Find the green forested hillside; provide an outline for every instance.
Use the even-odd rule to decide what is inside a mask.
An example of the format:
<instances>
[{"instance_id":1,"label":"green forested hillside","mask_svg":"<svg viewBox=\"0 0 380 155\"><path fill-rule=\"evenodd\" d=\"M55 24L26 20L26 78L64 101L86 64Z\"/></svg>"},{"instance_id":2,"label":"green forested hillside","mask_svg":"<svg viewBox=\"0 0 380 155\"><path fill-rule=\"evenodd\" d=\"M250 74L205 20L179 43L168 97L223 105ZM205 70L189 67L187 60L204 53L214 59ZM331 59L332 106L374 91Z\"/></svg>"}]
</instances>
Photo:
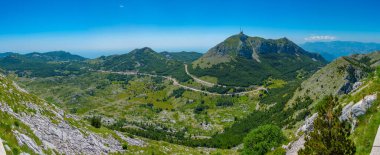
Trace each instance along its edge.
<instances>
[{"instance_id":1,"label":"green forested hillside","mask_svg":"<svg viewBox=\"0 0 380 155\"><path fill-rule=\"evenodd\" d=\"M85 58L78 56L65 52L50 52L46 53L32 53L23 55L21 54L10 54L4 57L0 57L0 68L4 69L4 70L9 72L13 72L21 76L44 77L62 75L76 74L80 74L85 71L80 68L84 68L88 65L82 61L86 59Z\"/></svg>"},{"instance_id":2,"label":"green forested hillside","mask_svg":"<svg viewBox=\"0 0 380 155\"><path fill-rule=\"evenodd\" d=\"M202 56L203 54L195 52L187 52L184 51L180 52L161 52L160 54L166 57L166 58L175 60L180 61L187 63L190 63L196 60Z\"/></svg>"},{"instance_id":3,"label":"green forested hillside","mask_svg":"<svg viewBox=\"0 0 380 155\"><path fill-rule=\"evenodd\" d=\"M122 71L135 71L139 72L155 74L160 75L168 75L172 76L176 78L180 81L186 81L190 79L186 74L184 68L183 62L171 59L169 59L162 55L156 52L149 48L145 47L146 48L136 49L126 54L120 55L115 55L106 57L102 57L97 59L96 68L101 70Z\"/></svg>"}]
</instances>

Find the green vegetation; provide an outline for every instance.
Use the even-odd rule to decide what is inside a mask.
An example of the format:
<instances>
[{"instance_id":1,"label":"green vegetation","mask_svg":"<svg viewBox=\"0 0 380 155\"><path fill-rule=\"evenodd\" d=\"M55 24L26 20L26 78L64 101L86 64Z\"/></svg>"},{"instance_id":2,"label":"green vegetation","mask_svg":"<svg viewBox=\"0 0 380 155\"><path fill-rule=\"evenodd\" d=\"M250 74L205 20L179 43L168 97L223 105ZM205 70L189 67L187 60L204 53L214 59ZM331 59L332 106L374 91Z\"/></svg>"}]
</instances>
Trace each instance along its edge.
<instances>
[{"instance_id":1,"label":"green vegetation","mask_svg":"<svg viewBox=\"0 0 380 155\"><path fill-rule=\"evenodd\" d=\"M122 146L123 150L127 150L128 148L128 144L126 143L125 142Z\"/></svg>"},{"instance_id":2,"label":"green vegetation","mask_svg":"<svg viewBox=\"0 0 380 155\"><path fill-rule=\"evenodd\" d=\"M314 123L314 129L312 132L308 133L306 137L305 148L299 151L299 154L303 155L316 154L322 154L331 155L340 154L351 155L355 154L356 150L354 143L349 139L350 133L350 127L348 123L339 121L339 117L341 114L341 108L334 108L339 105L338 98L334 97L331 95L325 98L318 104L316 108L318 112L318 116Z\"/></svg>"},{"instance_id":3,"label":"green vegetation","mask_svg":"<svg viewBox=\"0 0 380 155\"><path fill-rule=\"evenodd\" d=\"M100 128L102 124L101 123L101 119L103 119L99 116L94 116L90 118L90 122L92 126L96 128Z\"/></svg>"},{"instance_id":4,"label":"green vegetation","mask_svg":"<svg viewBox=\"0 0 380 155\"><path fill-rule=\"evenodd\" d=\"M203 54L195 52L187 52L184 51L180 52L162 52L158 54L160 54L166 57L166 58L175 60L180 61L186 63L190 63L201 57Z\"/></svg>"},{"instance_id":5,"label":"green vegetation","mask_svg":"<svg viewBox=\"0 0 380 155\"><path fill-rule=\"evenodd\" d=\"M82 69L90 66L84 62L85 58L76 55L72 55L66 52L58 51L59 52L37 53L31 53L23 55L19 54L10 54L6 56L0 58L0 64L1 68L6 70L8 72L13 72L20 76L44 77L55 76L78 75L87 71Z\"/></svg>"},{"instance_id":6,"label":"green vegetation","mask_svg":"<svg viewBox=\"0 0 380 155\"><path fill-rule=\"evenodd\" d=\"M217 100L216 106L222 106L226 107L233 106L234 100L233 102L233 98L227 97L223 97L225 98L221 98Z\"/></svg>"},{"instance_id":7,"label":"green vegetation","mask_svg":"<svg viewBox=\"0 0 380 155\"><path fill-rule=\"evenodd\" d=\"M314 73L318 68L325 65L325 60L319 55L310 53L304 50L286 38L275 40L268 40L257 37L250 37L243 34L238 34L228 38L223 42L212 48L198 60L192 63L189 67L189 71L194 75L198 77L209 76L216 78L219 84L230 86L239 86L262 85L264 81L270 77L287 81L293 80L298 76L300 71L304 73L303 77L307 77Z\"/></svg>"},{"instance_id":8,"label":"green vegetation","mask_svg":"<svg viewBox=\"0 0 380 155\"><path fill-rule=\"evenodd\" d=\"M250 155L252 154L263 155L270 151L273 148L279 147L286 139L286 138L282 132L282 131L278 126L270 125L263 125L249 132L245 138L244 139L244 145L243 154Z\"/></svg>"},{"instance_id":9,"label":"green vegetation","mask_svg":"<svg viewBox=\"0 0 380 155\"><path fill-rule=\"evenodd\" d=\"M19 154L22 152L30 153L32 154L34 153L31 149L24 145L23 146L19 146L15 135L12 131L17 131L27 135L33 138L38 144L42 144L42 142L38 139L36 137L33 133L29 127L19 121L15 118L8 114L1 111L0 112L0 119L1 117L0 124L0 138L4 141L2 145L6 145L10 147L11 151L7 151L7 154Z\"/></svg>"},{"instance_id":10,"label":"green vegetation","mask_svg":"<svg viewBox=\"0 0 380 155\"><path fill-rule=\"evenodd\" d=\"M154 74L159 75L171 76L175 78L181 82L187 82L190 78L185 72L184 66L183 62L171 59L169 59L162 55L156 52L149 48L145 47L146 48L138 49L134 50L126 54L120 55L116 55L105 57L101 57L97 59L94 65L95 69L107 70L116 71L138 71L138 72Z\"/></svg>"}]
</instances>

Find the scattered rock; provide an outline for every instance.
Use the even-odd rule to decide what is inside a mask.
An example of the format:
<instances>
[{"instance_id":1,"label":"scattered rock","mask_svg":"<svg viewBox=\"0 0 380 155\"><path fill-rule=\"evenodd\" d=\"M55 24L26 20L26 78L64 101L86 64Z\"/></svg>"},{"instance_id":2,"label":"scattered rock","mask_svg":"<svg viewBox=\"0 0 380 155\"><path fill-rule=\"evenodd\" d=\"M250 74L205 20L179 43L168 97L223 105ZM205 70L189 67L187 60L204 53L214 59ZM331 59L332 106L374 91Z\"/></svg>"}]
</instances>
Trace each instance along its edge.
<instances>
[{"instance_id":1,"label":"scattered rock","mask_svg":"<svg viewBox=\"0 0 380 155\"><path fill-rule=\"evenodd\" d=\"M363 97L365 98L361 100L355 104L352 102L346 105L342 110L342 114L339 118L340 120L345 121L350 121L352 126L352 131L353 131L356 125L357 119L357 117L362 115L366 113L367 110L371 107L373 102L377 99L377 95L375 94L371 95L370 95Z\"/></svg>"},{"instance_id":2,"label":"scattered rock","mask_svg":"<svg viewBox=\"0 0 380 155\"><path fill-rule=\"evenodd\" d=\"M143 147L145 146L145 142L143 140L131 138L130 137L126 137L121 133L117 131L115 131L118 136L123 140L125 141L130 145L132 145L136 146Z\"/></svg>"},{"instance_id":3,"label":"scattered rock","mask_svg":"<svg viewBox=\"0 0 380 155\"><path fill-rule=\"evenodd\" d=\"M352 89L355 90L359 88L363 83L364 82L355 82L353 85Z\"/></svg>"},{"instance_id":4,"label":"scattered rock","mask_svg":"<svg viewBox=\"0 0 380 155\"><path fill-rule=\"evenodd\" d=\"M305 138L303 134L300 138L299 136L299 139L293 142L291 142L287 145L282 147L287 150L286 153L286 155L297 155L299 150L303 149L304 147L305 141L306 143Z\"/></svg>"},{"instance_id":5,"label":"scattered rock","mask_svg":"<svg viewBox=\"0 0 380 155\"><path fill-rule=\"evenodd\" d=\"M205 130L212 130L212 124L205 122L203 122L200 124L202 129Z\"/></svg>"},{"instance_id":6,"label":"scattered rock","mask_svg":"<svg viewBox=\"0 0 380 155\"><path fill-rule=\"evenodd\" d=\"M27 147L29 148L34 152L38 154L44 154L43 150L37 145L35 141L28 136L24 134L20 133L16 130L13 131L13 132L16 138L18 143L20 146L25 145L29 146Z\"/></svg>"},{"instance_id":7,"label":"scattered rock","mask_svg":"<svg viewBox=\"0 0 380 155\"><path fill-rule=\"evenodd\" d=\"M300 132L309 132L313 130L313 126L314 120L318 117L318 113L314 113L311 117L305 119L305 121L304 125L303 125L297 130L296 135Z\"/></svg>"}]
</instances>

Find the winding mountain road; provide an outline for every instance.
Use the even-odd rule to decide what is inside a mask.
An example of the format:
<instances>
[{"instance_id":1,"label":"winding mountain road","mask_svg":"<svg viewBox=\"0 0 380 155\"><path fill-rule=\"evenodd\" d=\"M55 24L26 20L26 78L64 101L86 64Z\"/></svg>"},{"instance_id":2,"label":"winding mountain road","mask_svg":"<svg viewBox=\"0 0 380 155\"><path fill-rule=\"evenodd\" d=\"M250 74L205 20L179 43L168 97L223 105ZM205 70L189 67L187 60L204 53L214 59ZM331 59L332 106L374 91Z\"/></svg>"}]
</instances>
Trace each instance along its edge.
<instances>
[{"instance_id":1,"label":"winding mountain road","mask_svg":"<svg viewBox=\"0 0 380 155\"><path fill-rule=\"evenodd\" d=\"M188 75L197 82L203 85L210 87L212 87L216 85L217 86L223 86L221 85L220 85L209 82L203 80L198 78L195 76L189 73L188 69L188 65L186 63L185 66L185 71L187 75Z\"/></svg>"},{"instance_id":2,"label":"winding mountain road","mask_svg":"<svg viewBox=\"0 0 380 155\"><path fill-rule=\"evenodd\" d=\"M100 70L99 72L106 73L111 73L125 75L141 75L153 77L160 77L169 80L173 82L173 85L183 88L187 90L204 93L209 95L224 96L243 95L251 93L259 92L259 91L263 90L267 91L267 89L263 87L258 87L258 88L253 90L240 92L234 93L226 93L224 94L211 92L187 86L181 84L174 78L167 76L156 75L152 74L142 73L132 71L128 72L117 72Z\"/></svg>"}]
</instances>

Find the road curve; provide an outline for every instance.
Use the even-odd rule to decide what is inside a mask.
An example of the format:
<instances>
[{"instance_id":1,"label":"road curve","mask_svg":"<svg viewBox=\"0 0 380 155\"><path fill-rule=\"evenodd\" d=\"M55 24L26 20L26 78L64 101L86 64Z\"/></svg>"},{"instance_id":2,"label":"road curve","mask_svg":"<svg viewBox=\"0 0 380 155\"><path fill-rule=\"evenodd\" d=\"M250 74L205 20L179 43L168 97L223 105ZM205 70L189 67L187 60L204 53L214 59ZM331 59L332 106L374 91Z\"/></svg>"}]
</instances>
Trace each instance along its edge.
<instances>
[{"instance_id":1,"label":"road curve","mask_svg":"<svg viewBox=\"0 0 380 155\"><path fill-rule=\"evenodd\" d=\"M173 82L173 85L183 88L187 90L204 93L209 95L224 96L242 95L248 94L251 93L258 92L262 90L267 91L267 89L263 87L258 87L257 89L248 91L241 92L235 93L223 93L225 94L211 92L187 86L181 84L174 78L167 76L156 75L152 74L142 73L132 71L128 72L117 72L100 70L99 72L106 73L111 73L125 75L141 75L153 77L161 77L165 79L169 80Z\"/></svg>"}]
</instances>

